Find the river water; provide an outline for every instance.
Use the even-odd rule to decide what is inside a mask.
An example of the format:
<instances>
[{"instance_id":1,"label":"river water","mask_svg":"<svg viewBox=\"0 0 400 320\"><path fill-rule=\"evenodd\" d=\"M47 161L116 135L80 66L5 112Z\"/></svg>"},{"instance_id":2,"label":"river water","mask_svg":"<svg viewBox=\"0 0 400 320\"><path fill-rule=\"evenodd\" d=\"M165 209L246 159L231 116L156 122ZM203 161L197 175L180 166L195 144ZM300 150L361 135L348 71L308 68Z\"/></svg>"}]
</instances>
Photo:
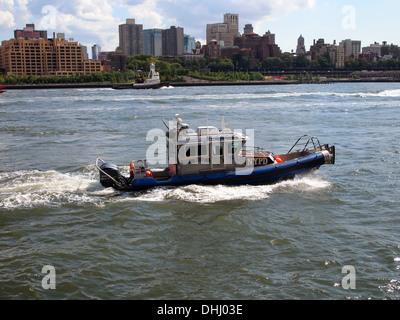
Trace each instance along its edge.
<instances>
[{"instance_id":1,"label":"river water","mask_svg":"<svg viewBox=\"0 0 400 320\"><path fill-rule=\"evenodd\" d=\"M353 299L400 299L400 240L399 236L400 180L400 88L398 83L370 84L337 84L269 86L184 87L153 90L74 89L54 90L10 90L0 96L0 299ZM193 128L202 125L221 126L221 117L233 129L255 129L255 144L277 154L286 152L302 134L316 135L321 142L336 145L336 164L323 166L319 170L292 180L265 186L190 186L173 189L156 189L139 193L119 192L101 187L94 165L97 156L119 165L128 172L130 160L144 158L151 141L146 141L147 131L154 128L165 129L161 119L172 120L176 112ZM51 266L53 271L47 274L43 266ZM54 284L56 289L47 289L45 284Z\"/></svg>"}]
</instances>

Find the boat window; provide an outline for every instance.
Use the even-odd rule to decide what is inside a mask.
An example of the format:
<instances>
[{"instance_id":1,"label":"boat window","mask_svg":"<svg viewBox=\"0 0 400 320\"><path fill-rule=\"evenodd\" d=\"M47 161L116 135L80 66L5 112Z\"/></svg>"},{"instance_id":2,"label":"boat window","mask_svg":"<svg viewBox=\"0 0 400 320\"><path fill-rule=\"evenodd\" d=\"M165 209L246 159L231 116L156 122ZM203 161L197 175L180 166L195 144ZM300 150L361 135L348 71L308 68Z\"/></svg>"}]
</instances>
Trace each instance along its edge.
<instances>
[{"instance_id":1,"label":"boat window","mask_svg":"<svg viewBox=\"0 0 400 320\"><path fill-rule=\"evenodd\" d=\"M216 144L212 146L212 154L215 156L222 156L223 154L223 145L217 144Z\"/></svg>"},{"instance_id":2,"label":"boat window","mask_svg":"<svg viewBox=\"0 0 400 320\"><path fill-rule=\"evenodd\" d=\"M198 149L199 163L204 164L209 164L209 149L208 144L199 144L198 147Z\"/></svg>"}]
</instances>

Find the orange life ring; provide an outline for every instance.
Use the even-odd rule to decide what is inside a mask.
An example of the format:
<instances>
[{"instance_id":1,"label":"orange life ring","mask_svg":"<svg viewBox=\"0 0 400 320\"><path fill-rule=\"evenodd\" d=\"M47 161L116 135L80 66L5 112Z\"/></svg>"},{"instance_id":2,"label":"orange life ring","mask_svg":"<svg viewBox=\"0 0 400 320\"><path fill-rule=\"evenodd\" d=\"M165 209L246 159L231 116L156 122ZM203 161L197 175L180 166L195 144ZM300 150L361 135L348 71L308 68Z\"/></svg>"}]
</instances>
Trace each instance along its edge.
<instances>
[{"instance_id":1,"label":"orange life ring","mask_svg":"<svg viewBox=\"0 0 400 320\"><path fill-rule=\"evenodd\" d=\"M281 160L280 156L275 156L275 159L277 163L282 163L282 158Z\"/></svg>"}]
</instances>

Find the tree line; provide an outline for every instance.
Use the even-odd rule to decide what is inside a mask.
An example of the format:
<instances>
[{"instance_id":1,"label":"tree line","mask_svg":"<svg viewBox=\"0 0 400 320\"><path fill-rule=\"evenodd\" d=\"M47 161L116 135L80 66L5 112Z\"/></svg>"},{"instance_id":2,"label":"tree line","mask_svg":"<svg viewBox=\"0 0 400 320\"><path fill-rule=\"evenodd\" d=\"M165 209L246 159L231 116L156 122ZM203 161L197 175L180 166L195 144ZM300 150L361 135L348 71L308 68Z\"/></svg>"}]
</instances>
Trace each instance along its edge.
<instances>
[{"instance_id":1,"label":"tree line","mask_svg":"<svg viewBox=\"0 0 400 320\"><path fill-rule=\"evenodd\" d=\"M205 58L195 59L183 59L179 57L162 57L158 58L154 56L146 54L141 54L127 57L127 63L124 71L108 71L100 73L85 74L77 73L72 76L60 76L56 75L44 76L26 75L22 76L13 74L9 75L0 74L0 83L7 84L47 84L70 83L123 83L135 81L140 76L146 77L150 67L150 63L154 62L159 73L162 81L177 82L185 81L185 76L210 80L229 81L243 80L250 81L256 81L263 80L264 77L261 72L279 70L321 70L332 69L331 63L328 55L321 55L316 59L311 61L303 54L295 56L288 53L283 54L280 58L275 57L271 58L267 58L260 62L255 69L249 71L249 63L248 58L237 53L231 59L224 57ZM400 69L400 60L396 59L379 60L370 62L363 58L359 59L346 59L344 70L365 70Z\"/></svg>"}]
</instances>

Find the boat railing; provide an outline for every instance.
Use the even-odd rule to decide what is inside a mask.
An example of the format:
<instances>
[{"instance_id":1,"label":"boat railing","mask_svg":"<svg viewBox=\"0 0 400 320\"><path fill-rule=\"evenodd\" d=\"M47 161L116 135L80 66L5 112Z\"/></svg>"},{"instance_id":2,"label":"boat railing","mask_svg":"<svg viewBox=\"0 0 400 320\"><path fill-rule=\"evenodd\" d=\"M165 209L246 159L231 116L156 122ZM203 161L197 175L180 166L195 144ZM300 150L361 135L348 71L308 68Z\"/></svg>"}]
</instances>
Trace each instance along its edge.
<instances>
[{"instance_id":1,"label":"boat railing","mask_svg":"<svg viewBox=\"0 0 400 320\"><path fill-rule=\"evenodd\" d=\"M309 135L302 135L296 142L288 152L289 153L291 153L293 149L298 148L297 151L302 153L301 154L310 149L307 147L311 146L316 150L322 150L322 147L317 137ZM304 148L301 150L302 146Z\"/></svg>"}]
</instances>

